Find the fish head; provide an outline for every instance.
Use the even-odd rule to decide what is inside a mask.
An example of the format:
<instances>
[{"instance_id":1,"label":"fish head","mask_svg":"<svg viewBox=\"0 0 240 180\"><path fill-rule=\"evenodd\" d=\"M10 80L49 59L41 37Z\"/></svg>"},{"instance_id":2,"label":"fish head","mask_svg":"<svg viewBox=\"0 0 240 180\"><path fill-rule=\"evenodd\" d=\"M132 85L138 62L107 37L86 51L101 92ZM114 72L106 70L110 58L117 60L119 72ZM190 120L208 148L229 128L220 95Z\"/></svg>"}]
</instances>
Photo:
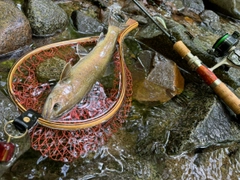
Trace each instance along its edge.
<instances>
[{"instance_id":1,"label":"fish head","mask_svg":"<svg viewBox=\"0 0 240 180\"><path fill-rule=\"evenodd\" d=\"M71 108L73 103L71 104L73 97L74 99L73 90L73 85L71 79L71 69L72 67L70 63L67 63L63 69L61 74L60 79L51 92L48 96L45 102L42 112L42 117L47 120L55 120L59 118L61 116L68 110Z\"/></svg>"},{"instance_id":2,"label":"fish head","mask_svg":"<svg viewBox=\"0 0 240 180\"><path fill-rule=\"evenodd\" d=\"M61 85L57 84L47 98L44 105L42 112L42 117L47 120L55 120L59 118L61 116L69 109L71 101L72 96L73 97L71 89L72 89L71 85Z\"/></svg>"}]
</instances>

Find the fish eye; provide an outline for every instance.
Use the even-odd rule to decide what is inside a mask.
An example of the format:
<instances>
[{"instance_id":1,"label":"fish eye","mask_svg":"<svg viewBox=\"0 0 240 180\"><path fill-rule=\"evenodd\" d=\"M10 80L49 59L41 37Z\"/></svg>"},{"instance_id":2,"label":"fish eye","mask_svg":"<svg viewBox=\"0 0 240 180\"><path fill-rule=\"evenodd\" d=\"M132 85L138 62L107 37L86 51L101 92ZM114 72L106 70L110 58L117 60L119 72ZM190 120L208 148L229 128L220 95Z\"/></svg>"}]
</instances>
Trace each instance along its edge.
<instances>
[{"instance_id":1,"label":"fish eye","mask_svg":"<svg viewBox=\"0 0 240 180\"><path fill-rule=\"evenodd\" d=\"M53 110L56 111L60 108L60 104L59 103L55 103L53 107Z\"/></svg>"}]
</instances>

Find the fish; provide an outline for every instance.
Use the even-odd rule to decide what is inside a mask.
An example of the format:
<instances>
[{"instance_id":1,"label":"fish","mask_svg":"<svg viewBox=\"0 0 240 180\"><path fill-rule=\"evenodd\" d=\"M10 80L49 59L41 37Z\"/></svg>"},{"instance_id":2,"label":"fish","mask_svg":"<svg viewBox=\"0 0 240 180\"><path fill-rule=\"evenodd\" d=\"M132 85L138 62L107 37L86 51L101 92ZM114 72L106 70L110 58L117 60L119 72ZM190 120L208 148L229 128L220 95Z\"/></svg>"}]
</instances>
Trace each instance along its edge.
<instances>
[{"instance_id":1,"label":"fish","mask_svg":"<svg viewBox=\"0 0 240 180\"><path fill-rule=\"evenodd\" d=\"M114 52L116 48L118 37L123 30L127 28L126 23L128 19L127 16L118 10L111 10L108 22L109 23L107 33L104 38L100 35L98 42L94 48L85 56L81 59L73 66L68 62L61 73L60 79L54 87L48 96L44 104L41 116L45 119L50 120L56 120L64 114L69 111L84 98L84 96L88 93L99 78L102 77L108 64L112 58Z\"/></svg>"}]
</instances>

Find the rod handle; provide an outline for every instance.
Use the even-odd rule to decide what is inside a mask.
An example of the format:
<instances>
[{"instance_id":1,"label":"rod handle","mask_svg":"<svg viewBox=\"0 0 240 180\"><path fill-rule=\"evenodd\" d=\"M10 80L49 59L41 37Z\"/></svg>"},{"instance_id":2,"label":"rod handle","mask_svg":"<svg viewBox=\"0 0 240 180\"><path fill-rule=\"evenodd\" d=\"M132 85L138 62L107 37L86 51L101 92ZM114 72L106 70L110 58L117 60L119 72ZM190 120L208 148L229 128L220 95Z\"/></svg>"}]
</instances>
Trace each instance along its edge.
<instances>
[{"instance_id":1,"label":"rod handle","mask_svg":"<svg viewBox=\"0 0 240 180\"><path fill-rule=\"evenodd\" d=\"M240 101L238 97L222 82L221 83L213 88L213 89L215 92L225 103L235 114L240 115Z\"/></svg>"},{"instance_id":2,"label":"rod handle","mask_svg":"<svg viewBox=\"0 0 240 180\"><path fill-rule=\"evenodd\" d=\"M205 82L205 83L211 87L214 91L222 100L235 114L240 115L240 101L238 97L222 82L216 77L216 76L210 69L203 65L202 65L196 69L196 71L199 75Z\"/></svg>"},{"instance_id":3,"label":"rod handle","mask_svg":"<svg viewBox=\"0 0 240 180\"><path fill-rule=\"evenodd\" d=\"M182 41L177 41L173 46L173 48L182 58L186 57L187 54L191 52L187 47Z\"/></svg>"}]
</instances>

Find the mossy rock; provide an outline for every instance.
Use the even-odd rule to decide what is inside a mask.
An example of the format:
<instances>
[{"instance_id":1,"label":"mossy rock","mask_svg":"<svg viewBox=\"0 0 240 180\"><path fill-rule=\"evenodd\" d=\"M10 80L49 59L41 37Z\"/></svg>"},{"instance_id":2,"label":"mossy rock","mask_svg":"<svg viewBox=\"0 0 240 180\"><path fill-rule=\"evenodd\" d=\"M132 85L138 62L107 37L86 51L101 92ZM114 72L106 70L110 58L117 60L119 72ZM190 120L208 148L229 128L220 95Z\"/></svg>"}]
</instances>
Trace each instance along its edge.
<instances>
[{"instance_id":1,"label":"mossy rock","mask_svg":"<svg viewBox=\"0 0 240 180\"><path fill-rule=\"evenodd\" d=\"M26 13L31 26L32 27L33 35L38 36L48 36L53 35L58 32L63 30L66 26L68 23L68 18L66 12L55 3L49 0L40 0L42 1L34 0L29 0L28 4L27 5Z\"/></svg>"},{"instance_id":2,"label":"mossy rock","mask_svg":"<svg viewBox=\"0 0 240 180\"><path fill-rule=\"evenodd\" d=\"M57 57L53 57L46 60L39 65L36 70L36 75L39 82L43 82L43 83L53 79L57 81L59 80L61 73L63 69L67 62Z\"/></svg>"}]
</instances>

